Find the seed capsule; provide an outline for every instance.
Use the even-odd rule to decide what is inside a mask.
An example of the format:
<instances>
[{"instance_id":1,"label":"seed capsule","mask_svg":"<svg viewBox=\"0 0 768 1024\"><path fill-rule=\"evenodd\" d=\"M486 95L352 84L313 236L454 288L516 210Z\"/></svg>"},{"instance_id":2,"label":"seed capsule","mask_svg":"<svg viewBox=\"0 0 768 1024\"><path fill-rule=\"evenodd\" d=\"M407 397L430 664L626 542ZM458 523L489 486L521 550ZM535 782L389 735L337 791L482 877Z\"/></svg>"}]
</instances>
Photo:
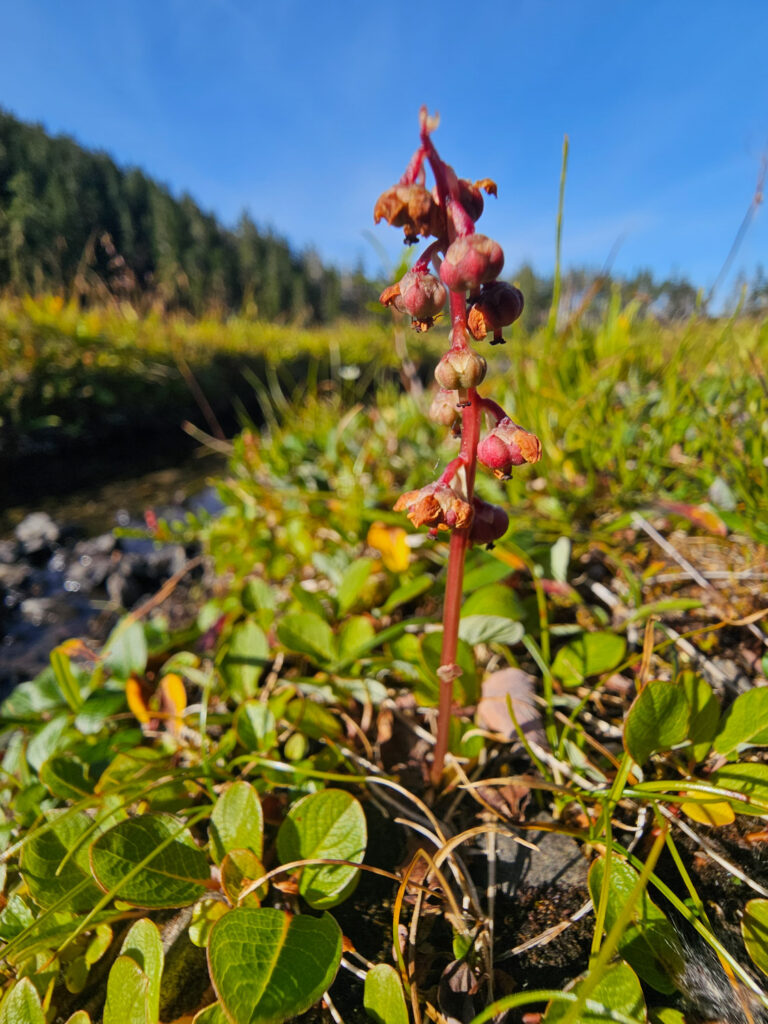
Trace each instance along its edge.
<instances>
[{"instance_id":1,"label":"seed capsule","mask_svg":"<svg viewBox=\"0 0 768 1024\"><path fill-rule=\"evenodd\" d=\"M440 268L440 277L447 287L454 291L477 291L483 283L494 280L502 270L504 262L503 252L499 244L486 236L479 234L472 234L455 239L448 248Z\"/></svg>"}]
</instances>

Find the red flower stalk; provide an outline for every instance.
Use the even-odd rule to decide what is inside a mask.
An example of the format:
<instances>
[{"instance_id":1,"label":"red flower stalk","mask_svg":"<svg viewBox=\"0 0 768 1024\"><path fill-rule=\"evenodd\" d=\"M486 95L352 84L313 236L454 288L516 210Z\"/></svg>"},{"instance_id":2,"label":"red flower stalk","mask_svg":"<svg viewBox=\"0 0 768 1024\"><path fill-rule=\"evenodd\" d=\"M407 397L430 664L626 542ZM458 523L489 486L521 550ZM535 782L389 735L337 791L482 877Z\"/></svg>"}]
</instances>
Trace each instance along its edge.
<instances>
[{"instance_id":1,"label":"red flower stalk","mask_svg":"<svg viewBox=\"0 0 768 1024\"><path fill-rule=\"evenodd\" d=\"M438 723L431 778L438 785L443 771L453 699L453 682L461 673L456 661L465 553L472 542L491 545L503 536L510 522L505 510L473 496L477 458L500 476L507 476L512 466L539 460L542 448L537 438L512 422L496 402L476 392L486 375L486 360L470 346L470 338L481 339L493 331L494 342L503 341L500 330L518 318L524 305L520 291L497 279L505 263L501 245L475 230L475 223L483 212L484 202L481 190L496 196L496 186L489 178L474 183L458 178L454 170L439 157L430 137L438 122L420 110L420 144L399 182L385 191L375 205L374 218L404 228L407 243L415 243L419 236L434 239L402 280L382 293L381 302L409 313L419 329L427 330L448 296L451 321L450 347L439 362L434 374L440 387L430 407L430 418L456 431L461 416L460 451L435 482L399 497L394 509L405 510L414 526L427 526L434 536L442 529L451 532L443 618ZM486 438L480 441L481 420L484 414L495 424ZM434 175L434 188L428 193L425 184L426 163ZM433 257L439 268L439 280L427 270Z\"/></svg>"}]
</instances>

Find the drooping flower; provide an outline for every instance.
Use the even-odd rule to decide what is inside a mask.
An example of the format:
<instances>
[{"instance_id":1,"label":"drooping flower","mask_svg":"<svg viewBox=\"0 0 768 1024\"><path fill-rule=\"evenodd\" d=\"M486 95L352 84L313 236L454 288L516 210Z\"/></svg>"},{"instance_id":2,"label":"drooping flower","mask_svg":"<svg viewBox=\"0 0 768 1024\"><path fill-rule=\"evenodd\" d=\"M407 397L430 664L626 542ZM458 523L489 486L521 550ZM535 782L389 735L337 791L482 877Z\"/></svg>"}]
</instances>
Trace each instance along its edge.
<instances>
[{"instance_id":1,"label":"drooping flower","mask_svg":"<svg viewBox=\"0 0 768 1024\"><path fill-rule=\"evenodd\" d=\"M483 234L472 234L457 238L449 245L440 268L440 276L445 285L453 291L477 291L483 283L494 280L502 270L504 262L504 256L500 245Z\"/></svg>"},{"instance_id":2,"label":"drooping flower","mask_svg":"<svg viewBox=\"0 0 768 1024\"><path fill-rule=\"evenodd\" d=\"M434 482L418 490L407 492L399 497L394 507L395 511L407 510L407 516L415 527L425 525L438 530L465 529L471 525L473 518L473 508L460 494L447 484L439 482Z\"/></svg>"},{"instance_id":3,"label":"drooping flower","mask_svg":"<svg viewBox=\"0 0 768 1024\"><path fill-rule=\"evenodd\" d=\"M516 424L505 416L479 443L477 451L478 460L484 465L493 470L496 476L502 479L508 477L512 467L528 463L537 463L541 457L542 451L541 443L538 437Z\"/></svg>"}]
</instances>

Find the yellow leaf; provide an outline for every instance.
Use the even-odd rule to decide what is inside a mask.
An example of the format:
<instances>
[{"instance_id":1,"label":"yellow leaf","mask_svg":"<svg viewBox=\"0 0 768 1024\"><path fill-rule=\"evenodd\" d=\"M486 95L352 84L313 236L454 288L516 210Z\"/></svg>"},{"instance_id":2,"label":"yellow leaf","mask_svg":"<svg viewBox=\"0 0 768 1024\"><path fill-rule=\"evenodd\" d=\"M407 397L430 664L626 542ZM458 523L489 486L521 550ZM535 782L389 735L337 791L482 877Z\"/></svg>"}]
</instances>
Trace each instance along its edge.
<instances>
[{"instance_id":1,"label":"yellow leaf","mask_svg":"<svg viewBox=\"0 0 768 1024\"><path fill-rule=\"evenodd\" d=\"M186 707L186 694L183 681L180 675L173 673L168 673L162 677L160 685L164 706L170 715L169 724L171 729L175 734L182 727L182 714Z\"/></svg>"},{"instance_id":2,"label":"yellow leaf","mask_svg":"<svg viewBox=\"0 0 768 1024\"><path fill-rule=\"evenodd\" d=\"M681 804L682 811L693 820L701 824L713 826L721 826L731 824L735 819L735 814L730 804L724 801L710 802L702 802L698 800L692 800ZM687 794L693 796L696 794Z\"/></svg>"},{"instance_id":3,"label":"yellow leaf","mask_svg":"<svg viewBox=\"0 0 768 1024\"><path fill-rule=\"evenodd\" d=\"M132 675L128 679L126 683L126 697L129 708L139 723L143 725L148 723L150 719L150 713L144 701L140 681L136 676Z\"/></svg>"},{"instance_id":4,"label":"yellow leaf","mask_svg":"<svg viewBox=\"0 0 768 1024\"><path fill-rule=\"evenodd\" d=\"M407 544L407 533L403 528L390 526L380 522L374 522L369 529L367 536L367 544L380 552L384 566L391 571L397 573L404 572L408 567L410 559L410 550Z\"/></svg>"}]
</instances>

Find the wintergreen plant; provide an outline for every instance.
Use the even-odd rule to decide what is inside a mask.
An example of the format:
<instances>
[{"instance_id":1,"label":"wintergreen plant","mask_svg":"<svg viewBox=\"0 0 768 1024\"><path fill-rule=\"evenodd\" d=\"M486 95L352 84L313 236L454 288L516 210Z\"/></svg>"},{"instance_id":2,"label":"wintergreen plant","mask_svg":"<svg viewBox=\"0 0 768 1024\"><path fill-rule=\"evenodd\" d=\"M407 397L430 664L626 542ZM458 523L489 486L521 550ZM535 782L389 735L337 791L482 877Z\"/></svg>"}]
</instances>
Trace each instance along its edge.
<instances>
[{"instance_id":1,"label":"wintergreen plant","mask_svg":"<svg viewBox=\"0 0 768 1024\"><path fill-rule=\"evenodd\" d=\"M505 261L500 244L474 229L484 207L483 193L496 195L496 184L488 178L474 183L458 178L453 168L441 159L430 137L438 122L423 106L420 112L420 144L399 181L380 196L375 205L374 218L404 229L406 244L416 243L420 236L433 239L401 280L384 291L380 301L410 315L417 330L428 331L448 299L450 319L450 345L434 371L439 388L429 414L460 438L459 452L435 481L399 497L394 510L405 510L414 526L427 526L434 537L443 529L451 534L443 616L443 643L439 670L440 698L432 777L435 784L441 777L448 744L454 680L462 673L456 661L464 563L468 547L474 543L492 544L506 533L510 522L506 510L473 495L477 462L492 470L501 479L508 478L513 467L541 459L540 439L513 422L497 402L477 392L486 375L487 363L471 344L492 334L491 345L504 344L503 330L521 316L524 300L518 288L498 279ZM435 178L432 192L426 188L426 164ZM490 421L490 431L481 437L482 419ZM438 275L428 269L432 263Z\"/></svg>"}]
</instances>

